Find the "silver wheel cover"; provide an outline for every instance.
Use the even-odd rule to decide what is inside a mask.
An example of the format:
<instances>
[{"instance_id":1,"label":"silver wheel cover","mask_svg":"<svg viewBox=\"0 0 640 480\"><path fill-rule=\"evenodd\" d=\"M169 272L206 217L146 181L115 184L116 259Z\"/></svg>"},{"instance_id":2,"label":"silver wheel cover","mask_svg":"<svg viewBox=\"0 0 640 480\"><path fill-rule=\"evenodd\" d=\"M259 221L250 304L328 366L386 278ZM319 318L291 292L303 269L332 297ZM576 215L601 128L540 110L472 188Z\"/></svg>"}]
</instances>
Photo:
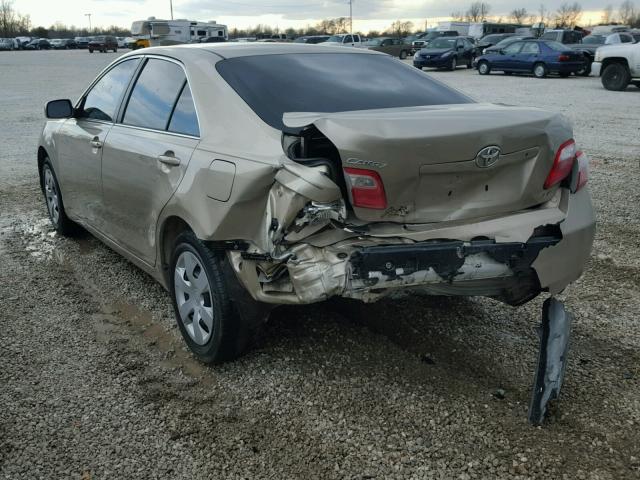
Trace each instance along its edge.
<instances>
[{"instance_id":1,"label":"silver wheel cover","mask_svg":"<svg viewBox=\"0 0 640 480\"><path fill-rule=\"evenodd\" d=\"M174 272L174 283L175 297L178 308L180 320L191 338L197 345L205 345L213 333L213 301L210 284L205 270L201 262L196 255L189 251L181 252L177 260Z\"/></svg>"},{"instance_id":2,"label":"silver wheel cover","mask_svg":"<svg viewBox=\"0 0 640 480\"><path fill-rule=\"evenodd\" d=\"M53 223L57 228L60 218L60 209L59 196L53 175L50 169L47 167L44 172L44 180L45 196L48 210Z\"/></svg>"}]
</instances>

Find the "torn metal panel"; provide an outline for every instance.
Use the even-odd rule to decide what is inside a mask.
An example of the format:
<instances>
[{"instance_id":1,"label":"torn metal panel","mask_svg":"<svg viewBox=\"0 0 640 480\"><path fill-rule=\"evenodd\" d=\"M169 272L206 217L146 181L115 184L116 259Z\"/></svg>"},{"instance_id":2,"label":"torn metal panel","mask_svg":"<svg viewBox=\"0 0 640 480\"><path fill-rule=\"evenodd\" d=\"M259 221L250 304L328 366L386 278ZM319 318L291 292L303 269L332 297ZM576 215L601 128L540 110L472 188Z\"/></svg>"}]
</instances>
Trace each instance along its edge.
<instances>
[{"instance_id":1,"label":"torn metal panel","mask_svg":"<svg viewBox=\"0 0 640 480\"><path fill-rule=\"evenodd\" d=\"M572 315L565 310L563 303L552 297L544 301L542 315L542 323L540 329L540 349L529 412L529 421L534 425L539 425L543 423L549 402L559 397L565 374L567 363Z\"/></svg>"}]
</instances>

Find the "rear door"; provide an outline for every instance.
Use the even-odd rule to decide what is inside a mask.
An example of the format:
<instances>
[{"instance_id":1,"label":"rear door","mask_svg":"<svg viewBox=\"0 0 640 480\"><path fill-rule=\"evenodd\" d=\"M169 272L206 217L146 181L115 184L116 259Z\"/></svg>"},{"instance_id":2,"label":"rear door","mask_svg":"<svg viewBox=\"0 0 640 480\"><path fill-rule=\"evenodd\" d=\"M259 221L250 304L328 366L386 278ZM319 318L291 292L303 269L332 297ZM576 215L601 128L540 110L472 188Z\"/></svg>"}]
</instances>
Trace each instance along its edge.
<instances>
[{"instance_id":1,"label":"rear door","mask_svg":"<svg viewBox=\"0 0 640 480\"><path fill-rule=\"evenodd\" d=\"M533 65L539 60L540 54L540 46L535 42L525 42L521 50L517 55L517 66L518 70L523 71L533 71Z\"/></svg>"},{"instance_id":2,"label":"rear door","mask_svg":"<svg viewBox=\"0 0 640 480\"><path fill-rule=\"evenodd\" d=\"M149 57L146 61L122 109L120 120L112 129L104 148L102 172L104 215L106 219L106 234L137 257L150 265L155 263L155 235L158 216L176 189L183 176L192 154L199 141L199 127L193 99L182 64L165 58Z\"/></svg>"},{"instance_id":3,"label":"rear door","mask_svg":"<svg viewBox=\"0 0 640 480\"><path fill-rule=\"evenodd\" d=\"M76 106L76 117L67 120L55 135L57 143L58 165L57 174L65 199L65 208L73 215L94 228L102 230L102 219L100 214L101 194L101 164L104 143L115 119L121 101L139 63L141 58L131 58L116 64L94 83Z\"/></svg>"}]
</instances>

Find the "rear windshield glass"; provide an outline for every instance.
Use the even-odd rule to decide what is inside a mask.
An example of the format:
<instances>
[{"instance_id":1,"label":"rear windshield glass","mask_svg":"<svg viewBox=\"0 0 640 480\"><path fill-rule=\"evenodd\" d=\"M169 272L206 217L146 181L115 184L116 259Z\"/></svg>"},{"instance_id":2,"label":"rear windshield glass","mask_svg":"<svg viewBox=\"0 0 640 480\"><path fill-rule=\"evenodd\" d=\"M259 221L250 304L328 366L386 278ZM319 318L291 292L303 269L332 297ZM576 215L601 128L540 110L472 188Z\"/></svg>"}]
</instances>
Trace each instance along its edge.
<instances>
[{"instance_id":1,"label":"rear windshield glass","mask_svg":"<svg viewBox=\"0 0 640 480\"><path fill-rule=\"evenodd\" d=\"M281 119L286 112L337 112L402 107L469 103L473 102L470 98L432 79L425 74L389 56L352 53L319 53L315 54L288 54L239 57L222 60L215 65L219 73L264 122L280 130L285 129Z\"/></svg>"},{"instance_id":2,"label":"rear windshield glass","mask_svg":"<svg viewBox=\"0 0 640 480\"><path fill-rule=\"evenodd\" d=\"M553 41L547 41L545 42L544 42L547 46L556 51L565 51L569 49L566 46L561 43Z\"/></svg>"}]
</instances>

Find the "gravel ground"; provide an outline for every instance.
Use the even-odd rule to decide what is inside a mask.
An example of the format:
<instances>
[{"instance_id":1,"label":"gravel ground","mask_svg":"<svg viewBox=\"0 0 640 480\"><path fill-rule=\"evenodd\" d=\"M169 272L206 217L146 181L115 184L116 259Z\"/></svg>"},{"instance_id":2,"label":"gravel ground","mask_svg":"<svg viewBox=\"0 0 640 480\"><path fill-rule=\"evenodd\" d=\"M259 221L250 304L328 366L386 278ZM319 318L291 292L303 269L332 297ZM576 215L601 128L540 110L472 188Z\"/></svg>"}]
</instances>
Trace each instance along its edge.
<instances>
[{"instance_id":1,"label":"gravel ground","mask_svg":"<svg viewBox=\"0 0 640 480\"><path fill-rule=\"evenodd\" d=\"M257 347L237 362L211 368L197 363L183 346L166 292L139 270L87 234L71 240L57 237L51 230L36 182L35 149L45 100L78 96L89 80L116 55L79 52L17 52L0 54L0 111L5 112L0 121L0 415L0 478L359 478L516 478L619 479L640 477L640 264L637 251L640 228L640 130L639 89L618 93L604 91L597 79L583 78L537 80L525 77L479 76L473 71L434 72L433 76L483 101L533 105L564 112L576 122L576 140L592 157L591 187L600 222L592 258L582 279L566 290L564 298L575 316L571 358L562 398L543 429L527 425L526 411L537 352L536 328L543 297L517 310L482 298L453 299L412 296L366 306L334 303L276 310Z\"/></svg>"}]
</instances>

